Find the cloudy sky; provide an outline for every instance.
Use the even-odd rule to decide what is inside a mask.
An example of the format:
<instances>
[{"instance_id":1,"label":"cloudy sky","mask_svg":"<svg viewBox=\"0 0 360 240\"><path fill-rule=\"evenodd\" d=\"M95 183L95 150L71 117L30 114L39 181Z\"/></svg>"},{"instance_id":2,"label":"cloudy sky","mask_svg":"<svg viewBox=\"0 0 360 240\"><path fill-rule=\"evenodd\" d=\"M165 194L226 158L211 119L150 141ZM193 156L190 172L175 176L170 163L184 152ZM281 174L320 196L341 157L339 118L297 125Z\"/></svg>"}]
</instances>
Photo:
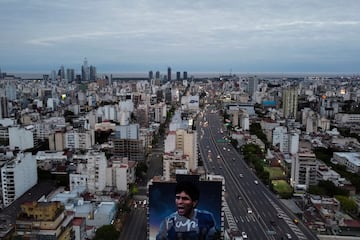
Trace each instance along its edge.
<instances>
[{"instance_id":1,"label":"cloudy sky","mask_svg":"<svg viewBox=\"0 0 360 240\"><path fill-rule=\"evenodd\" d=\"M150 70L159 70L165 72L168 65L175 71L204 72L337 72L360 73L360 0L354 0L175 0L15 0L0 0L0 67L3 72L48 72L63 65L79 70L86 56L89 64L97 67L98 72L146 72Z\"/></svg>"}]
</instances>

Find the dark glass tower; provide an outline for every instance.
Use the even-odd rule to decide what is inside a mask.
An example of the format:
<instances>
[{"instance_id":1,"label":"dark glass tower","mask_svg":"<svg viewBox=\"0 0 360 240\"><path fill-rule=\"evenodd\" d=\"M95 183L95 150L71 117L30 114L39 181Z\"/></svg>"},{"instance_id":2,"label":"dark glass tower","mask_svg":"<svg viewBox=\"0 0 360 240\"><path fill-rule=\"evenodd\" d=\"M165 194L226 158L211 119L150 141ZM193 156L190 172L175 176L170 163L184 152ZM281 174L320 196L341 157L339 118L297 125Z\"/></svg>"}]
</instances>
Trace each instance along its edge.
<instances>
[{"instance_id":1,"label":"dark glass tower","mask_svg":"<svg viewBox=\"0 0 360 240\"><path fill-rule=\"evenodd\" d=\"M171 81L171 69L172 68L168 67L167 72L167 80L170 81Z\"/></svg>"}]
</instances>

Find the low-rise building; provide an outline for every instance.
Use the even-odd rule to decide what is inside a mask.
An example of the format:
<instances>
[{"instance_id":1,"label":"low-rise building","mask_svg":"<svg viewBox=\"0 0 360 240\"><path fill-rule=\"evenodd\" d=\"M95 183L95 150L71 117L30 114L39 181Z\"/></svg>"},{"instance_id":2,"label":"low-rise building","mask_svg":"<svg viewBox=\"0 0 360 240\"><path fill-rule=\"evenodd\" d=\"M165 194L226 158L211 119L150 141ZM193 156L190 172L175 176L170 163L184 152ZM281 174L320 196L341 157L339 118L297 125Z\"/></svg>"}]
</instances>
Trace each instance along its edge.
<instances>
[{"instance_id":1,"label":"low-rise building","mask_svg":"<svg viewBox=\"0 0 360 240\"><path fill-rule=\"evenodd\" d=\"M15 232L15 239L36 239L59 240L69 240L73 239L72 232L72 223L73 215L67 215L65 211L64 206L59 202L27 202L21 205L20 213L16 219Z\"/></svg>"},{"instance_id":2,"label":"low-rise building","mask_svg":"<svg viewBox=\"0 0 360 240\"><path fill-rule=\"evenodd\" d=\"M335 152L334 151L332 160L337 163L341 165L344 165L348 171L355 173L360 173L360 152Z\"/></svg>"},{"instance_id":3,"label":"low-rise building","mask_svg":"<svg viewBox=\"0 0 360 240\"><path fill-rule=\"evenodd\" d=\"M37 167L38 167L43 170L51 170L55 167L60 164L65 164L67 160L67 156L63 154L65 153L64 152L46 151L38 151L35 157L37 162Z\"/></svg>"},{"instance_id":4,"label":"low-rise building","mask_svg":"<svg viewBox=\"0 0 360 240\"><path fill-rule=\"evenodd\" d=\"M344 186L346 179L341 177L341 175L328 167L325 165L319 165L317 171L317 180L320 181L329 181L333 182L335 186L340 187Z\"/></svg>"}]
</instances>

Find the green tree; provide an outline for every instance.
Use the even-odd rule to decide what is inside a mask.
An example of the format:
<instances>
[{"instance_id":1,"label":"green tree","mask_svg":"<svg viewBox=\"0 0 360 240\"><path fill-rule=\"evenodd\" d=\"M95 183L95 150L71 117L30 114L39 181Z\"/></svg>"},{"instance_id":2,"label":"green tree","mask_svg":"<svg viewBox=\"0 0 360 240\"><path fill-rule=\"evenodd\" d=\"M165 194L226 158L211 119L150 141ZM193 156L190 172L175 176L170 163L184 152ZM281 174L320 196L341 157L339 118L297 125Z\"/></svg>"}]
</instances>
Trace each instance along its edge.
<instances>
[{"instance_id":1,"label":"green tree","mask_svg":"<svg viewBox=\"0 0 360 240\"><path fill-rule=\"evenodd\" d=\"M250 130L249 128L250 134L255 135L264 143L267 148L270 146L270 145L267 139L266 135L262 130L260 123L252 123L250 126Z\"/></svg>"},{"instance_id":2,"label":"green tree","mask_svg":"<svg viewBox=\"0 0 360 240\"><path fill-rule=\"evenodd\" d=\"M97 229L96 234L94 240L117 240L119 236L120 233L117 231L114 225L105 225Z\"/></svg>"},{"instance_id":3,"label":"green tree","mask_svg":"<svg viewBox=\"0 0 360 240\"><path fill-rule=\"evenodd\" d=\"M136 186L138 185L132 184L131 184L129 192L130 192L130 195L136 195L139 191L138 187Z\"/></svg>"},{"instance_id":4,"label":"green tree","mask_svg":"<svg viewBox=\"0 0 360 240\"><path fill-rule=\"evenodd\" d=\"M339 200L341 204L342 209L346 212L352 213L356 212L357 208L357 205L355 201L351 199L346 196L342 196L338 195L334 197Z\"/></svg>"},{"instance_id":5,"label":"green tree","mask_svg":"<svg viewBox=\"0 0 360 240\"><path fill-rule=\"evenodd\" d=\"M326 190L318 186L310 186L308 190L309 193L315 195L326 195Z\"/></svg>"},{"instance_id":6,"label":"green tree","mask_svg":"<svg viewBox=\"0 0 360 240\"><path fill-rule=\"evenodd\" d=\"M145 162L139 162L136 167L135 172L136 177L139 178L143 178L143 177L146 173L148 169L148 168Z\"/></svg>"}]
</instances>

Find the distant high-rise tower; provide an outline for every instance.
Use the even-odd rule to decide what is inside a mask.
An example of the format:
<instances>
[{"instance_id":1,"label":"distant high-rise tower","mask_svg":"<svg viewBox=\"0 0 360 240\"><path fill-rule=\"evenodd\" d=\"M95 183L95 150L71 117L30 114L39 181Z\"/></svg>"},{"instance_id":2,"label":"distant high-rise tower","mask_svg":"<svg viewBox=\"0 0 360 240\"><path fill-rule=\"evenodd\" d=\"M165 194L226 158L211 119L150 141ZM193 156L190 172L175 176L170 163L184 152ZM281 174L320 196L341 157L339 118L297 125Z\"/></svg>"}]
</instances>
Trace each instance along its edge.
<instances>
[{"instance_id":1,"label":"distant high-rise tower","mask_svg":"<svg viewBox=\"0 0 360 240\"><path fill-rule=\"evenodd\" d=\"M187 74L187 71L184 71L183 74L183 79L186 80L187 80L188 77L187 76L188 72Z\"/></svg>"},{"instance_id":2,"label":"distant high-rise tower","mask_svg":"<svg viewBox=\"0 0 360 240\"><path fill-rule=\"evenodd\" d=\"M168 67L167 72L167 81L171 81L171 69L172 68Z\"/></svg>"},{"instance_id":3,"label":"distant high-rise tower","mask_svg":"<svg viewBox=\"0 0 360 240\"><path fill-rule=\"evenodd\" d=\"M73 82L75 79L75 70L73 69L67 69L66 73L66 77L68 80L68 82Z\"/></svg>"},{"instance_id":4,"label":"distant high-rise tower","mask_svg":"<svg viewBox=\"0 0 360 240\"><path fill-rule=\"evenodd\" d=\"M64 67L65 66L61 65L59 73L61 74L59 74L60 76L60 80L66 79L65 78L65 72Z\"/></svg>"},{"instance_id":5,"label":"distant high-rise tower","mask_svg":"<svg viewBox=\"0 0 360 240\"><path fill-rule=\"evenodd\" d=\"M251 95L252 102L255 102L256 99L255 99L258 86L258 80L256 76L254 77L250 77L248 81L248 90L250 97Z\"/></svg>"},{"instance_id":6,"label":"distant high-rise tower","mask_svg":"<svg viewBox=\"0 0 360 240\"><path fill-rule=\"evenodd\" d=\"M160 79L160 72L158 71L156 71L155 76L156 79Z\"/></svg>"},{"instance_id":7,"label":"distant high-rise tower","mask_svg":"<svg viewBox=\"0 0 360 240\"><path fill-rule=\"evenodd\" d=\"M85 58L84 61L82 68L82 81L89 81L90 79L90 69L88 65L87 58Z\"/></svg>"},{"instance_id":8,"label":"distant high-rise tower","mask_svg":"<svg viewBox=\"0 0 360 240\"><path fill-rule=\"evenodd\" d=\"M179 81L180 81L181 77L181 73L180 72L176 72L176 80Z\"/></svg>"},{"instance_id":9,"label":"distant high-rise tower","mask_svg":"<svg viewBox=\"0 0 360 240\"><path fill-rule=\"evenodd\" d=\"M149 71L149 75L148 75L150 80L153 79L153 71Z\"/></svg>"},{"instance_id":10,"label":"distant high-rise tower","mask_svg":"<svg viewBox=\"0 0 360 240\"><path fill-rule=\"evenodd\" d=\"M298 91L296 87L290 87L283 90L282 102L283 106L283 112L284 118L296 118L298 101Z\"/></svg>"},{"instance_id":11,"label":"distant high-rise tower","mask_svg":"<svg viewBox=\"0 0 360 240\"><path fill-rule=\"evenodd\" d=\"M9 117L9 108L8 99L5 97L0 97L0 119L7 118Z\"/></svg>"},{"instance_id":12,"label":"distant high-rise tower","mask_svg":"<svg viewBox=\"0 0 360 240\"><path fill-rule=\"evenodd\" d=\"M52 82L56 82L56 71L54 70L52 70L51 75L51 80Z\"/></svg>"},{"instance_id":13,"label":"distant high-rise tower","mask_svg":"<svg viewBox=\"0 0 360 240\"><path fill-rule=\"evenodd\" d=\"M90 75L88 76L90 76L89 80L91 81L95 81L96 79L96 67L94 66L90 66Z\"/></svg>"},{"instance_id":14,"label":"distant high-rise tower","mask_svg":"<svg viewBox=\"0 0 360 240\"><path fill-rule=\"evenodd\" d=\"M49 81L49 75L48 74L44 74L43 77L43 81L45 82Z\"/></svg>"},{"instance_id":15,"label":"distant high-rise tower","mask_svg":"<svg viewBox=\"0 0 360 240\"><path fill-rule=\"evenodd\" d=\"M5 85L5 96L9 101L13 101L17 99L17 91L16 82L12 81L7 81Z\"/></svg>"}]
</instances>

